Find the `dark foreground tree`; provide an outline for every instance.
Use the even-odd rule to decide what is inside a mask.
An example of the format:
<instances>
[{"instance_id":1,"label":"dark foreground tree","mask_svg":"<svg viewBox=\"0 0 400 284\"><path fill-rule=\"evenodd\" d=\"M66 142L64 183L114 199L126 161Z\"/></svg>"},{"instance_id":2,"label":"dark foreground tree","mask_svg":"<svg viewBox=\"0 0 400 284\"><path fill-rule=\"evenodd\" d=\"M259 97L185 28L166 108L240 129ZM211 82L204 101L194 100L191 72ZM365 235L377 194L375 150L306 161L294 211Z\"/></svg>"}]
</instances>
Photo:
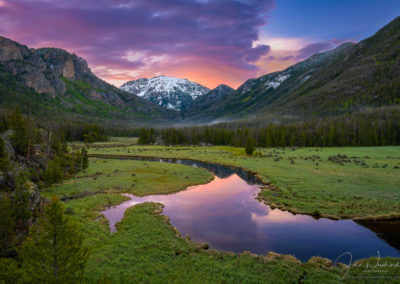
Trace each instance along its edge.
<instances>
[{"instance_id":1,"label":"dark foreground tree","mask_svg":"<svg viewBox=\"0 0 400 284\"><path fill-rule=\"evenodd\" d=\"M248 137L245 145L245 151L247 155L252 155L255 149L254 144L254 142L252 138L250 137Z\"/></svg>"},{"instance_id":2,"label":"dark foreground tree","mask_svg":"<svg viewBox=\"0 0 400 284\"><path fill-rule=\"evenodd\" d=\"M32 227L31 231L20 252L23 259L23 268L25 280L31 283L77 283L82 282L84 271L88 256L88 250L83 246L82 237L75 223L70 220L68 216L64 215L64 206L55 196L45 208L44 212L36 225Z\"/></svg>"},{"instance_id":3,"label":"dark foreground tree","mask_svg":"<svg viewBox=\"0 0 400 284\"><path fill-rule=\"evenodd\" d=\"M6 152L5 149L5 144L4 140L0 137L0 172L4 173L3 174L8 171L9 165L8 157Z\"/></svg>"},{"instance_id":4,"label":"dark foreground tree","mask_svg":"<svg viewBox=\"0 0 400 284\"><path fill-rule=\"evenodd\" d=\"M8 257L13 250L14 236L14 220L12 216L12 211L10 201L6 195L0 195L0 257Z\"/></svg>"},{"instance_id":5,"label":"dark foreground tree","mask_svg":"<svg viewBox=\"0 0 400 284\"><path fill-rule=\"evenodd\" d=\"M17 261L15 259L11 258L6 258L0 257L0 283L21 283L20 272L17 265Z\"/></svg>"},{"instance_id":6,"label":"dark foreground tree","mask_svg":"<svg viewBox=\"0 0 400 284\"><path fill-rule=\"evenodd\" d=\"M14 186L13 184L14 189L11 195L11 202L12 214L16 224L16 229L20 232L28 232L29 222L32 214L29 208L30 201L29 200L29 186L26 181L26 176L21 173L14 179Z\"/></svg>"}]
</instances>

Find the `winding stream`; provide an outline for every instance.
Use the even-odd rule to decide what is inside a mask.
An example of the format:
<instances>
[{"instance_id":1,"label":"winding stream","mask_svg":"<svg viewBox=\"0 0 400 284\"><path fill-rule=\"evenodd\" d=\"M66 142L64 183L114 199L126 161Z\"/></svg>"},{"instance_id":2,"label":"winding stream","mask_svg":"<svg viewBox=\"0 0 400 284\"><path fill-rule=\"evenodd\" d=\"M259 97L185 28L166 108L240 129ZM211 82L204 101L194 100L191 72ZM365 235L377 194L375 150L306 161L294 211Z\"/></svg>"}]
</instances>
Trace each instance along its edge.
<instances>
[{"instance_id":1,"label":"winding stream","mask_svg":"<svg viewBox=\"0 0 400 284\"><path fill-rule=\"evenodd\" d=\"M175 193L166 195L153 195L142 197L127 194L131 199L102 212L109 222L111 232L116 232L115 224L123 218L126 209L137 204L145 202L159 202L165 205L164 214L170 217L171 223L180 231L183 236L189 234L193 241L209 243L210 248L225 251L241 252L248 251L258 254L265 254L271 251L283 254L292 254L302 261L306 261L313 256L319 256L326 257L334 261L341 253L350 252L353 260L375 256L393 256L400 257L400 240L395 232L400 232L400 222L365 222L361 225L352 220L342 220L336 221L324 218L317 220L310 216L301 214L295 214L277 209L273 209L255 199L260 190L257 178L245 171L237 168L189 160L168 160L149 158L135 158L146 160L179 163L208 169L215 174L215 179L209 183L190 187L185 190ZM341 263L350 261L348 256L340 259Z\"/></svg>"}]
</instances>

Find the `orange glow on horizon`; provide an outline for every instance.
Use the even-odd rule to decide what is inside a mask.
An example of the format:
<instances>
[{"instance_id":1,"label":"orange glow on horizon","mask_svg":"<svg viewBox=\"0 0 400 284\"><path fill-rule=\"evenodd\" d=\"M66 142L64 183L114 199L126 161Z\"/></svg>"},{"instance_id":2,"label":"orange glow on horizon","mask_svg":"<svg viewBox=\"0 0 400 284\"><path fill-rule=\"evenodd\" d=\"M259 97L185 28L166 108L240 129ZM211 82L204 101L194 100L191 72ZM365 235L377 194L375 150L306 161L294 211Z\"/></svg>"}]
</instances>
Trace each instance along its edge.
<instances>
[{"instance_id":1,"label":"orange glow on horizon","mask_svg":"<svg viewBox=\"0 0 400 284\"><path fill-rule=\"evenodd\" d=\"M200 84L210 89L213 89L222 83L235 89L245 82L248 79L253 78L258 74L248 75L246 78L246 73L241 70L223 66L213 68L209 66L197 66L191 70L185 66L175 66L177 67L166 68L157 72L151 71L151 70L142 72L138 75L133 76L125 70L115 70L113 74L102 74L94 69L94 73L108 82L118 87L128 81L135 80L141 78L149 78L161 75L187 79Z\"/></svg>"},{"instance_id":2,"label":"orange glow on horizon","mask_svg":"<svg viewBox=\"0 0 400 284\"><path fill-rule=\"evenodd\" d=\"M283 70L299 61L295 59L281 60L280 58L292 55L297 55L297 50L272 50L255 63L259 70L245 70L230 66L224 65L216 61L204 61L200 58L190 57L182 57L193 63L183 62L177 62L161 61L159 66L154 66L141 70L140 68L131 70L127 69L120 69L117 67L103 66L99 66L90 55L81 49L68 46L63 43L55 41L40 41L29 46L35 48L39 48L45 46L52 46L63 49L69 52L77 55L88 61L89 67L98 77L119 88L125 82L142 78L149 78L161 75L187 79L212 89L221 84L224 84L236 89L249 79L254 78L270 73ZM24 44L29 44L22 41L20 41ZM274 59L269 58L273 55Z\"/></svg>"},{"instance_id":3,"label":"orange glow on horizon","mask_svg":"<svg viewBox=\"0 0 400 284\"><path fill-rule=\"evenodd\" d=\"M270 73L283 70L299 61L294 58L298 51L280 50L275 51L271 51L268 55L263 57L254 64L260 69L246 71L236 68L219 64L215 62L199 63L195 65L196 66L183 63L170 66L170 64L166 63L160 66L160 68L153 70L134 70L131 72L127 70L113 70L104 74L97 72L95 67L94 73L108 82L118 87L128 81L135 80L141 78L149 78L161 75L187 79L200 84L212 90L219 85L224 84L236 89L249 79L254 78ZM293 55L293 58L285 60L280 58L290 56Z\"/></svg>"}]
</instances>

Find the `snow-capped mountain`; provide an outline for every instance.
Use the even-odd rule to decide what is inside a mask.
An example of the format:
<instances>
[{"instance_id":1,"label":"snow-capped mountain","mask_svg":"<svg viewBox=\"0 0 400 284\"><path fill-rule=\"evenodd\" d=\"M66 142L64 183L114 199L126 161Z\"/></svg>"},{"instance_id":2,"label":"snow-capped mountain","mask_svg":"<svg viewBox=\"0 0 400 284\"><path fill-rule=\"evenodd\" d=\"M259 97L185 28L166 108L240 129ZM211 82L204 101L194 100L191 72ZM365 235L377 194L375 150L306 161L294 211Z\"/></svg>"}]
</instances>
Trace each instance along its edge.
<instances>
[{"instance_id":1,"label":"snow-capped mountain","mask_svg":"<svg viewBox=\"0 0 400 284\"><path fill-rule=\"evenodd\" d=\"M197 98L209 92L209 89L197 83L185 79L163 76L159 76L148 79L144 78L135 80L124 83L120 88L120 89L148 100L160 106L179 111L183 109Z\"/></svg>"}]
</instances>

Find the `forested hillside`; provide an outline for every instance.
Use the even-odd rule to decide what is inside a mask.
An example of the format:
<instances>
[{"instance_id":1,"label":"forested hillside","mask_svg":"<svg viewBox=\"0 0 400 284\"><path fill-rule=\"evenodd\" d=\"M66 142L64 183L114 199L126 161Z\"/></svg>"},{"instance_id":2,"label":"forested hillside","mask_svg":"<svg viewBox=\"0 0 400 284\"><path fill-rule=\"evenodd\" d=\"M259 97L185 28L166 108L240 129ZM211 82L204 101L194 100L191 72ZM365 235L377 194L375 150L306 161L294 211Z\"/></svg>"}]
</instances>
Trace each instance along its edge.
<instances>
[{"instance_id":1,"label":"forested hillside","mask_svg":"<svg viewBox=\"0 0 400 284\"><path fill-rule=\"evenodd\" d=\"M318 117L347 114L377 107L399 105L400 101L400 39L400 18L397 18L370 37L357 44L347 43L341 45L334 50L313 55L308 59L292 66L282 71L268 74L255 79L248 80L233 93L215 100L203 108L201 113L192 113L197 120L200 115L205 120L224 119L229 120L241 118L252 119L268 118L269 121L282 121L282 117L291 117L292 120L307 119Z\"/></svg>"},{"instance_id":2,"label":"forested hillside","mask_svg":"<svg viewBox=\"0 0 400 284\"><path fill-rule=\"evenodd\" d=\"M289 113L309 114L319 116L330 114L340 114L358 111L367 108L400 104L400 18L397 18L380 30L373 36L362 41L351 48L336 60L316 73L303 85L298 89L277 101L275 106L280 112Z\"/></svg>"},{"instance_id":3,"label":"forested hillside","mask_svg":"<svg viewBox=\"0 0 400 284\"><path fill-rule=\"evenodd\" d=\"M288 95L297 89L310 79L310 77L325 66L330 64L333 60L351 48L353 44L349 43L342 45L331 51L314 55L302 62L296 64L282 71L272 73L264 75L258 78L248 80L235 91L228 93L224 96L219 96L208 104L202 106L202 113L195 113L192 108L193 117L211 120L217 118L224 118L228 120L242 118L251 118L277 112L274 108L275 102L280 98ZM269 107L268 112L262 109Z\"/></svg>"}]
</instances>

